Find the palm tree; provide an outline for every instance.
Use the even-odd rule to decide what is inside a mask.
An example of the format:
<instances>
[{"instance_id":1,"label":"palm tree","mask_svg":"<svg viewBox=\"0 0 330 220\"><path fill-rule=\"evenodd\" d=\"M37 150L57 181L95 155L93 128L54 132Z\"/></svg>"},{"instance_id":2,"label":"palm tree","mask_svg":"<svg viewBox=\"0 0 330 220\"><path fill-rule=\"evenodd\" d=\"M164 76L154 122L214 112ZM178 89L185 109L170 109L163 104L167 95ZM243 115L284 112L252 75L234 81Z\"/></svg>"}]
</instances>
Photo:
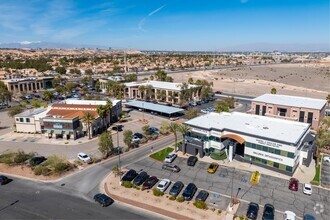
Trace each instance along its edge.
<instances>
[{"instance_id":1,"label":"palm tree","mask_svg":"<svg viewBox=\"0 0 330 220\"><path fill-rule=\"evenodd\" d=\"M185 136L186 136L189 131L190 133L190 129L187 125L181 124L180 124L178 128L178 130L182 135L183 139L182 146L182 153L185 154Z\"/></svg>"},{"instance_id":2,"label":"palm tree","mask_svg":"<svg viewBox=\"0 0 330 220\"><path fill-rule=\"evenodd\" d=\"M220 101L216 103L215 107L215 111L219 113L224 112L230 112L229 106L225 103L221 101Z\"/></svg>"},{"instance_id":3,"label":"palm tree","mask_svg":"<svg viewBox=\"0 0 330 220\"><path fill-rule=\"evenodd\" d=\"M111 116L110 112L111 114L111 110L113 106L113 104L110 99L107 99L107 101L106 106L105 104L107 111L106 109L107 114L110 114ZM109 122L110 124L110 121Z\"/></svg>"},{"instance_id":4,"label":"palm tree","mask_svg":"<svg viewBox=\"0 0 330 220\"><path fill-rule=\"evenodd\" d=\"M91 139L91 135L90 128L92 123L95 122L96 119L95 118L92 114L88 112L89 113L84 114L83 118L82 119L86 126L87 127L89 139Z\"/></svg>"},{"instance_id":5,"label":"palm tree","mask_svg":"<svg viewBox=\"0 0 330 220\"><path fill-rule=\"evenodd\" d=\"M52 101L54 97L53 92L49 91L45 91L43 95L44 99L47 101L53 102Z\"/></svg>"},{"instance_id":6,"label":"palm tree","mask_svg":"<svg viewBox=\"0 0 330 220\"><path fill-rule=\"evenodd\" d=\"M106 107L106 105L98 105L97 108L97 112L99 116L100 116L102 120L101 119L102 123L102 130L105 130L105 126L103 125L105 125L104 121L106 117L110 111L109 108Z\"/></svg>"},{"instance_id":7,"label":"palm tree","mask_svg":"<svg viewBox=\"0 0 330 220\"><path fill-rule=\"evenodd\" d=\"M175 139L175 150L177 153L177 133L179 125L177 123L173 122L172 122L169 124L169 128L170 132L173 132Z\"/></svg>"},{"instance_id":8,"label":"palm tree","mask_svg":"<svg viewBox=\"0 0 330 220\"><path fill-rule=\"evenodd\" d=\"M141 95L141 99L145 99L145 95L146 87L142 85L138 87L139 92L140 90Z\"/></svg>"},{"instance_id":9,"label":"palm tree","mask_svg":"<svg viewBox=\"0 0 330 220\"><path fill-rule=\"evenodd\" d=\"M152 85L148 85L145 87L146 91L146 99L150 99L152 95L152 91L153 87Z\"/></svg>"},{"instance_id":10,"label":"palm tree","mask_svg":"<svg viewBox=\"0 0 330 220\"><path fill-rule=\"evenodd\" d=\"M328 94L326 98L328 106L330 106L330 94Z\"/></svg>"},{"instance_id":11,"label":"palm tree","mask_svg":"<svg viewBox=\"0 0 330 220\"><path fill-rule=\"evenodd\" d=\"M272 88L271 90L271 94L276 94L277 92L276 88Z\"/></svg>"},{"instance_id":12,"label":"palm tree","mask_svg":"<svg viewBox=\"0 0 330 220\"><path fill-rule=\"evenodd\" d=\"M330 127L330 117L324 117L322 121L322 125L327 131Z\"/></svg>"}]
</instances>

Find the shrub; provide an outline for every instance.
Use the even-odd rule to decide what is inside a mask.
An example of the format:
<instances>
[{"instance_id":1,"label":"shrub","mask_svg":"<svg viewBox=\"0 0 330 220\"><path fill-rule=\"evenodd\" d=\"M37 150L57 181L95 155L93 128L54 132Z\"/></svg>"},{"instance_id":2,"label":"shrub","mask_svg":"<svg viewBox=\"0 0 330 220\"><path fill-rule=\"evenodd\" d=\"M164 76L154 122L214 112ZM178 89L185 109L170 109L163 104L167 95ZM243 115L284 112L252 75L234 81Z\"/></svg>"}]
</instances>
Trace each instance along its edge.
<instances>
[{"instance_id":1,"label":"shrub","mask_svg":"<svg viewBox=\"0 0 330 220\"><path fill-rule=\"evenodd\" d=\"M197 208L202 209L207 209L207 204L203 201L196 201L192 204Z\"/></svg>"},{"instance_id":2,"label":"shrub","mask_svg":"<svg viewBox=\"0 0 330 220\"><path fill-rule=\"evenodd\" d=\"M26 154L24 151L20 151L20 149L15 155L14 159L14 163L19 164L21 164L35 156L35 154L33 153Z\"/></svg>"},{"instance_id":3,"label":"shrub","mask_svg":"<svg viewBox=\"0 0 330 220\"><path fill-rule=\"evenodd\" d=\"M7 152L4 153L0 155L0 163L3 163L8 164L8 165L13 163L13 161L15 154L12 152L7 151Z\"/></svg>"},{"instance_id":4,"label":"shrub","mask_svg":"<svg viewBox=\"0 0 330 220\"><path fill-rule=\"evenodd\" d=\"M48 167L42 166L36 166L34 169L34 174L37 175L42 175L46 176L49 175L50 171Z\"/></svg>"},{"instance_id":5,"label":"shrub","mask_svg":"<svg viewBox=\"0 0 330 220\"><path fill-rule=\"evenodd\" d=\"M134 187L134 184L132 182L128 181L124 181L120 184L126 188L130 188Z\"/></svg>"},{"instance_id":6,"label":"shrub","mask_svg":"<svg viewBox=\"0 0 330 220\"><path fill-rule=\"evenodd\" d=\"M176 201L181 203L185 201L184 197L182 196L181 196L177 198Z\"/></svg>"},{"instance_id":7,"label":"shrub","mask_svg":"<svg viewBox=\"0 0 330 220\"><path fill-rule=\"evenodd\" d=\"M159 196L157 197L162 196L164 195L164 192L161 191L155 188L154 190L153 188L153 195L155 196Z\"/></svg>"},{"instance_id":8,"label":"shrub","mask_svg":"<svg viewBox=\"0 0 330 220\"><path fill-rule=\"evenodd\" d=\"M67 171L71 169L71 165L68 163L59 163L55 165L54 168L54 173L61 173L65 171Z\"/></svg>"},{"instance_id":9,"label":"shrub","mask_svg":"<svg viewBox=\"0 0 330 220\"><path fill-rule=\"evenodd\" d=\"M176 197L175 196L171 196L170 195L169 200L176 200Z\"/></svg>"}]
</instances>

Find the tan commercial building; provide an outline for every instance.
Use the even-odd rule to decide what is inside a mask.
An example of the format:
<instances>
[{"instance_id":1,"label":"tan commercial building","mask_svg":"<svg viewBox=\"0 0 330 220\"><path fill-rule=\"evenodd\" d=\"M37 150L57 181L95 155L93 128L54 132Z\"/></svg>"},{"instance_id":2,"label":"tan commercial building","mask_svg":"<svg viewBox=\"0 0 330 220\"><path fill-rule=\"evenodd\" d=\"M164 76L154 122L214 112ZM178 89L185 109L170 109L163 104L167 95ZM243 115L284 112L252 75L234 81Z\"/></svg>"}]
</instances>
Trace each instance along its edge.
<instances>
[{"instance_id":1,"label":"tan commercial building","mask_svg":"<svg viewBox=\"0 0 330 220\"><path fill-rule=\"evenodd\" d=\"M126 87L124 93L124 98L126 99L149 100L151 100L159 102L170 103L174 105L181 105L182 101L180 96L183 91L182 87L182 83L178 83L158 81L146 81L142 82L133 82L125 83ZM200 91L200 86L188 84L188 89L193 89L193 91L189 101L199 101ZM144 88L143 92L140 88Z\"/></svg>"},{"instance_id":2,"label":"tan commercial building","mask_svg":"<svg viewBox=\"0 0 330 220\"><path fill-rule=\"evenodd\" d=\"M50 109L46 108L39 108L37 109L30 109L26 111L19 114L15 115L15 119L16 131L19 133L42 133L41 124L41 118L45 117L47 113Z\"/></svg>"},{"instance_id":3,"label":"tan commercial building","mask_svg":"<svg viewBox=\"0 0 330 220\"><path fill-rule=\"evenodd\" d=\"M318 129L325 114L326 106L326 100L317 99L302 97L284 95L272 94L264 94L264 95L257 97L252 100L251 107L251 113L253 114L266 116L284 119L302 122L309 123L312 129L314 130Z\"/></svg>"},{"instance_id":4,"label":"tan commercial building","mask_svg":"<svg viewBox=\"0 0 330 220\"><path fill-rule=\"evenodd\" d=\"M14 94L27 93L39 90L42 90L52 88L52 83L53 77L30 77L26 78L22 78L12 79L2 80L7 87L9 91L13 93Z\"/></svg>"}]
</instances>

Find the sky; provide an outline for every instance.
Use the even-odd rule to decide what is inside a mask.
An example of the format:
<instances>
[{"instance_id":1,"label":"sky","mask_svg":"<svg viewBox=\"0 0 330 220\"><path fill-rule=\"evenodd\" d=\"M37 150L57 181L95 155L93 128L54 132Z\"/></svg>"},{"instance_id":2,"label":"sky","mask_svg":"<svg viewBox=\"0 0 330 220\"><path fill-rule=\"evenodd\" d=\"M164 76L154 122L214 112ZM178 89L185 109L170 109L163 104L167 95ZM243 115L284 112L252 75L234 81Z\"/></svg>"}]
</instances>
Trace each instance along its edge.
<instances>
[{"instance_id":1,"label":"sky","mask_svg":"<svg viewBox=\"0 0 330 220\"><path fill-rule=\"evenodd\" d=\"M98 45L121 49L156 50L208 50L212 51L231 50L260 50L264 49L277 50L321 50L330 51L330 9L329 0L113 0L28 0L0 0L0 43L25 42L50 42Z\"/></svg>"}]
</instances>

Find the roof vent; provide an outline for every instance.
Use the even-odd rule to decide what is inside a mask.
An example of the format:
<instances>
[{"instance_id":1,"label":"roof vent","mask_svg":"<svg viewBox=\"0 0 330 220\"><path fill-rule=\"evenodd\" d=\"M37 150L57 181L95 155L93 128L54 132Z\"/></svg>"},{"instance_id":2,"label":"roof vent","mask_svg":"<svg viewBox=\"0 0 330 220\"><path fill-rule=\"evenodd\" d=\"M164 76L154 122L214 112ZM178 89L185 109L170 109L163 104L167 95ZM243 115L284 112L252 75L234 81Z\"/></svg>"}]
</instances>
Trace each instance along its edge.
<instances>
[{"instance_id":1,"label":"roof vent","mask_svg":"<svg viewBox=\"0 0 330 220\"><path fill-rule=\"evenodd\" d=\"M263 129L270 129L266 126L264 126Z\"/></svg>"}]
</instances>

